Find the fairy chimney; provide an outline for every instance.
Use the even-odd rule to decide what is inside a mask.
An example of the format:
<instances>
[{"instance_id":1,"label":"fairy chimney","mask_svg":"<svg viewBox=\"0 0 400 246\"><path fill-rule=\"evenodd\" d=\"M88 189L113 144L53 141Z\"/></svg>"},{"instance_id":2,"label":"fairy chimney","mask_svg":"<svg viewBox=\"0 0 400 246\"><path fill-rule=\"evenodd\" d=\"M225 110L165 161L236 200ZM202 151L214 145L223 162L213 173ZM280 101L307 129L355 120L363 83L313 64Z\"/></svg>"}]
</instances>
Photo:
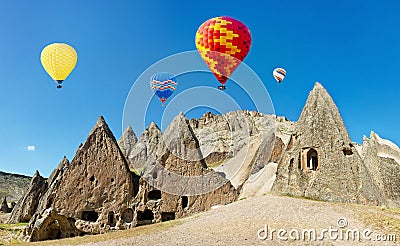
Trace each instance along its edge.
<instances>
[{"instance_id":1,"label":"fairy chimney","mask_svg":"<svg viewBox=\"0 0 400 246\"><path fill-rule=\"evenodd\" d=\"M308 197L313 199L329 201L357 203L378 205L387 202L381 196L373 182L363 162L350 138L338 109L330 96L320 83L316 83L307 100L290 141L278 165L277 176L271 191L277 193Z\"/></svg>"}]
</instances>

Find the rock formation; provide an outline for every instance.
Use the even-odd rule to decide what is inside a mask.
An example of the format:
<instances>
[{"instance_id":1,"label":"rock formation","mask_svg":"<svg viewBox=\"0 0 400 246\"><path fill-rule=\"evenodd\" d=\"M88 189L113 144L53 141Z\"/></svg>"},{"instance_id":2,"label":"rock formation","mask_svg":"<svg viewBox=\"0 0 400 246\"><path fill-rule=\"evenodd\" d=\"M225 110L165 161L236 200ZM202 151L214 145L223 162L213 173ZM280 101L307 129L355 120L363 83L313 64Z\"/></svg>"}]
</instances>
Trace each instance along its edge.
<instances>
[{"instance_id":1,"label":"rock formation","mask_svg":"<svg viewBox=\"0 0 400 246\"><path fill-rule=\"evenodd\" d=\"M36 213L32 218L30 222L25 229L25 233L28 235L27 238L30 242L46 240L51 240L81 235L85 235L76 228L74 219L63 216L57 213L55 209L49 208L40 213Z\"/></svg>"},{"instance_id":2,"label":"rock formation","mask_svg":"<svg viewBox=\"0 0 400 246\"><path fill-rule=\"evenodd\" d=\"M53 202L61 180L64 176L64 174L69 165L70 164L68 159L64 156L64 157L57 167L55 168L46 181L47 185L47 188L45 192L41 196L37 207L36 212L40 214L43 210L50 208Z\"/></svg>"},{"instance_id":3,"label":"rock formation","mask_svg":"<svg viewBox=\"0 0 400 246\"><path fill-rule=\"evenodd\" d=\"M36 211L30 212L31 218L25 231L26 239L30 241L36 241L69 237L87 234L96 234L118 229L124 229L143 224L152 223L173 219L189 214L209 209L213 205L230 203L236 200L239 192L226 180L212 170L208 170L199 147L199 143L192 130L187 119L181 114L171 124L164 136L154 123L149 126L134 146L130 146L135 140L133 132L128 128L123 135L131 141L120 141L120 146L126 147L124 152L131 161L131 168L138 167L134 163L141 162L143 178L130 171L128 163L109 128L101 116L91 131L85 143L79 147L71 163L64 158L46 181L43 178L44 188L36 198ZM211 184L216 186L205 192L204 187ZM159 187L168 189L161 191ZM21 211L19 215L26 215Z\"/></svg>"},{"instance_id":4,"label":"rock formation","mask_svg":"<svg viewBox=\"0 0 400 246\"><path fill-rule=\"evenodd\" d=\"M134 189L131 172L125 158L118 146L116 140L103 118L99 117L98 121L91 131L85 143L80 146L70 164L64 159L49 178L49 188L40 201L40 208L45 210L39 211L30 222L26 233L31 241L74 236L85 234L95 234L107 231L117 223L124 224L132 222L123 215L130 211L130 205L133 197Z\"/></svg>"},{"instance_id":5,"label":"rock formation","mask_svg":"<svg viewBox=\"0 0 400 246\"><path fill-rule=\"evenodd\" d=\"M18 201L16 205L13 209L10 217L7 223L13 223L28 222L34 214L36 210L41 196L47 188L47 184L46 179L41 176L37 170L31 181L28 189L24 196Z\"/></svg>"},{"instance_id":6,"label":"rock formation","mask_svg":"<svg viewBox=\"0 0 400 246\"><path fill-rule=\"evenodd\" d=\"M130 154L130 152L138 140L131 126L128 126L125 130L122 135L118 141L118 144L124 156L128 157Z\"/></svg>"},{"instance_id":7,"label":"rock formation","mask_svg":"<svg viewBox=\"0 0 400 246\"><path fill-rule=\"evenodd\" d=\"M162 132L153 121L145 130L137 142L132 148L131 150L128 150L129 154L127 158L129 161L131 169L136 170L137 173L141 173L143 171L144 167L149 166L147 162L152 162L154 159L158 161L162 159L162 155L166 152L162 137Z\"/></svg>"},{"instance_id":8,"label":"rock formation","mask_svg":"<svg viewBox=\"0 0 400 246\"><path fill-rule=\"evenodd\" d=\"M279 162L276 178L272 190L277 193L308 197L319 200L358 203L378 205L386 202L380 195L369 174L360 156L351 141L339 112L332 99L320 83L316 83L307 100L293 134L283 156Z\"/></svg>"},{"instance_id":9,"label":"rock formation","mask_svg":"<svg viewBox=\"0 0 400 246\"><path fill-rule=\"evenodd\" d=\"M362 153L365 164L371 176L373 181L377 186L380 194L388 201L388 205L392 207L400 207L400 179L399 175L400 171L400 148L388 140L381 139L378 134L371 132L369 140L365 136L362 147Z\"/></svg>"},{"instance_id":10,"label":"rock formation","mask_svg":"<svg viewBox=\"0 0 400 246\"><path fill-rule=\"evenodd\" d=\"M36 173L26 194L13 209L9 222L14 223L30 220L25 232L28 240L35 241L101 233L174 219L209 209L213 206L234 202L239 198L261 195L271 190L276 193L307 197L318 200L393 206L400 207L400 182L398 176L400 169L400 149L392 143L382 139L375 133L371 133L370 139L365 138L362 146L351 141L339 112L331 97L320 84L316 83L308 98L298 122L290 122L285 118L246 110L233 112L222 115L205 114L199 119L188 120L182 113L174 118L163 134L153 121L138 139L130 126L125 130L118 143L101 116L91 131L85 143L80 146L71 162L64 158L47 180Z\"/></svg>"},{"instance_id":11,"label":"rock formation","mask_svg":"<svg viewBox=\"0 0 400 246\"><path fill-rule=\"evenodd\" d=\"M11 208L8 207L7 198L8 197L4 197L4 199L2 203L0 208L0 212L6 213L10 213L11 212Z\"/></svg>"},{"instance_id":12,"label":"rock formation","mask_svg":"<svg viewBox=\"0 0 400 246\"><path fill-rule=\"evenodd\" d=\"M140 188L135 200L135 215L134 222L138 225L163 221L178 218L190 214L206 210L217 204L226 204L235 201L238 196L238 191L234 189L230 182L219 175L212 170L208 169L202 155L198 141L188 121L183 114L179 114L170 124L163 135L156 125L152 123L139 139L138 143L141 150L145 150L150 154L147 158L146 163L140 183ZM133 151L140 154L144 151ZM141 160L141 158L132 158L135 160Z\"/></svg>"},{"instance_id":13,"label":"rock formation","mask_svg":"<svg viewBox=\"0 0 400 246\"><path fill-rule=\"evenodd\" d=\"M257 134L258 132L253 119L249 111L236 111L232 112L229 112L224 115L215 115L210 112L206 113L199 119L191 119L190 122L191 127L199 141L201 150L205 157L205 160L208 165L212 165L220 162L228 157L231 157L235 155L248 143L250 136Z\"/></svg>"}]
</instances>

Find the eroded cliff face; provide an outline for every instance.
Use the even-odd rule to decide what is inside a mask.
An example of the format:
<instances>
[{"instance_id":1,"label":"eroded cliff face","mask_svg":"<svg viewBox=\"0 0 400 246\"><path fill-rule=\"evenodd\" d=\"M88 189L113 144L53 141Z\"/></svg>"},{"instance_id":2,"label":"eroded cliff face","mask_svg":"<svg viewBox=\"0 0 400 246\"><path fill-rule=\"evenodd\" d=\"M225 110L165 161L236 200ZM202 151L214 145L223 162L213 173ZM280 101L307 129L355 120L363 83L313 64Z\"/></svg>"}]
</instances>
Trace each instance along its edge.
<instances>
[{"instance_id":1,"label":"eroded cliff face","mask_svg":"<svg viewBox=\"0 0 400 246\"><path fill-rule=\"evenodd\" d=\"M41 196L46 190L48 185L46 179L40 175L37 170L32 178L28 188L24 196L20 198L20 199L17 203L13 209L10 217L7 223L15 223L28 222L35 213L38 206L39 200Z\"/></svg>"},{"instance_id":2,"label":"eroded cliff face","mask_svg":"<svg viewBox=\"0 0 400 246\"><path fill-rule=\"evenodd\" d=\"M104 233L110 230L124 229L147 223L153 223L181 217L190 214L208 209L214 205L230 203L236 200L238 196L238 192L228 181L212 170L208 169L202 155L198 141L193 132L188 121L183 115L179 115L171 124L164 136L153 122L133 146L134 134L128 129L123 136L131 140L119 142L125 147L125 153L130 160L131 168L136 167L135 163L140 161L142 177L137 176L130 168L128 162L103 118L101 116L91 131L85 143L80 146L71 162L64 158L47 180L43 178L40 192L35 197L36 204L27 206L33 211L28 213L23 211L18 214L25 216L29 214L30 220L25 232L26 240L35 241L75 236L79 235ZM206 186L211 185L216 186L208 190ZM33 195L25 195L26 199Z\"/></svg>"},{"instance_id":3,"label":"eroded cliff face","mask_svg":"<svg viewBox=\"0 0 400 246\"><path fill-rule=\"evenodd\" d=\"M138 140L131 126L128 126L125 130L120 138L117 143L121 150L124 156L128 157L130 154L130 152L135 144L136 144Z\"/></svg>"},{"instance_id":4,"label":"eroded cliff face","mask_svg":"<svg viewBox=\"0 0 400 246\"><path fill-rule=\"evenodd\" d=\"M275 177L275 173L266 180L258 179L259 174L264 172L267 166L271 164L267 169L276 169L275 163L279 161L293 131L295 123L289 121L283 117L277 117L273 115L268 115L252 111L242 111L229 112L224 115L215 115L209 112L204 114L200 119L190 119L188 128L186 119L183 114L175 118L164 134L154 123L150 124L137 142L129 152L128 159L132 168L139 173L144 173L144 166L148 166L149 156L163 163L172 154L179 157L178 162L183 162L187 160L199 160L203 158L202 166L214 170L230 181L235 188L240 189L252 175L252 184L257 183L256 187L263 186L261 193L270 192L271 186L263 183L272 183ZM181 147L181 145L173 146L183 139L195 140L193 141L185 140L188 144L192 143L192 146ZM252 192L245 196L251 196Z\"/></svg>"},{"instance_id":5,"label":"eroded cliff face","mask_svg":"<svg viewBox=\"0 0 400 246\"><path fill-rule=\"evenodd\" d=\"M163 134L153 121L138 139L130 127L126 129L118 143L102 117L96 123L84 144L80 146L71 162L64 158L47 180L37 174L32 180L31 187L13 211L15 222L30 220L25 233L28 240L34 241L100 233L174 219L209 209L215 205L228 204L240 198L262 195L270 191L321 200L379 205L400 206L399 187L400 182L398 177L400 152L397 146L371 132L371 139L365 139L362 147L352 143L336 105L325 89L318 82L311 92L298 122L291 122L284 118L243 110L220 115L205 114L199 119L188 120L183 114L176 116Z\"/></svg>"},{"instance_id":6,"label":"eroded cliff face","mask_svg":"<svg viewBox=\"0 0 400 246\"><path fill-rule=\"evenodd\" d=\"M399 177L400 169L400 150L398 146L388 140L380 138L378 134L371 132L369 139L364 137L362 148L362 156L367 169L371 175L373 181L377 186L380 193L388 202L388 205L394 207L400 207L400 175Z\"/></svg>"},{"instance_id":7,"label":"eroded cliff face","mask_svg":"<svg viewBox=\"0 0 400 246\"><path fill-rule=\"evenodd\" d=\"M271 191L271 183L275 179L276 163L279 161L293 131L295 123L289 121L283 117L277 117L273 115L268 115L252 111L242 111L229 112L224 115L215 115L209 112L205 114L199 119L189 119L187 128L187 120L183 114L175 118L164 135L154 122L149 125L138 141L129 152L128 159L132 168L138 173L144 173L144 166L151 166L151 159L155 159L159 162L170 165L171 160L166 161L171 155L178 157L173 160L183 163L188 160L205 160L200 163L203 168L213 169L223 177L229 180L236 189L240 189L252 175L251 187L264 187L256 193L255 188L250 188L251 192L244 194L245 197L251 196L255 193L260 194ZM274 173L265 179L259 179L259 173ZM199 174L202 169L194 168L190 170L183 170L184 173L195 171ZM267 169L274 169L275 171L264 172ZM187 146L182 145L183 139ZM184 168L188 165L183 165L179 168ZM175 169L171 165L168 169ZM199 166L193 163L192 167ZM172 184L174 179L170 178Z\"/></svg>"},{"instance_id":8,"label":"eroded cliff face","mask_svg":"<svg viewBox=\"0 0 400 246\"><path fill-rule=\"evenodd\" d=\"M229 181L221 176L211 169L208 169L202 155L199 143L188 121L183 114L179 114L171 123L163 135L154 125L149 127L139 139L148 139L140 148L148 150L147 153L154 153L146 158L147 164L142 170L142 175L139 192L135 199L136 215L134 220L138 225L163 221L180 217L209 209L212 205L226 204L235 201L238 197L238 191L231 185ZM146 137L149 136L149 128L156 132L151 136L156 136L157 141L151 140ZM143 153L143 151L137 151L137 153ZM138 160L139 158L131 158Z\"/></svg>"},{"instance_id":9,"label":"eroded cliff face","mask_svg":"<svg viewBox=\"0 0 400 246\"><path fill-rule=\"evenodd\" d=\"M376 205L386 203L385 199L381 196L355 147L351 141L339 112L332 99L320 83L316 83L308 98L290 141L286 150L279 162L277 176L273 186L273 192L307 197L320 200L369 204Z\"/></svg>"},{"instance_id":10,"label":"eroded cliff face","mask_svg":"<svg viewBox=\"0 0 400 246\"><path fill-rule=\"evenodd\" d=\"M91 131L85 143L79 148L70 164L65 158L53 172L48 181L48 186L37 199L39 206L29 223L26 234L31 241L50 239L57 237L67 237L85 234L95 234L107 231L116 224L125 225L133 222L126 214L132 213L131 205L134 191L133 176L136 176L130 172L128 164L113 135L102 116L97 122Z\"/></svg>"}]
</instances>

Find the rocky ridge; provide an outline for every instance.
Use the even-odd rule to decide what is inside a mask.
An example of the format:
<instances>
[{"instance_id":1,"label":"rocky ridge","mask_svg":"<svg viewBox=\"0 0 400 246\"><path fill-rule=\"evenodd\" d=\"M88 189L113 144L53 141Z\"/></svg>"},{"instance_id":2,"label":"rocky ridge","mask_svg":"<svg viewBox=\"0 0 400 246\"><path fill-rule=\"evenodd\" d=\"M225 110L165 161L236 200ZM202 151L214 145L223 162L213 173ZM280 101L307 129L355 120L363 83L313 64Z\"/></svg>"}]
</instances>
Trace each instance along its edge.
<instances>
[{"instance_id":1,"label":"rocky ridge","mask_svg":"<svg viewBox=\"0 0 400 246\"><path fill-rule=\"evenodd\" d=\"M227 204L242 198L263 195L271 190L275 193L306 197L319 200L399 207L398 187L400 183L398 176L400 155L399 147L389 141L382 139L375 133L371 133L370 139L365 138L362 146L352 142L336 105L321 84L316 83L308 98L298 122L290 122L285 118L246 110L231 112L224 115L205 114L199 119L188 119L182 113L175 117L163 134L153 121L138 139L129 126L117 142L104 120L101 116L84 144L80 146L71 162L64 158L49 178L26 194L13 211L15 218L27 215L31 217L26 233L28 239L33 241L107 232L111 230L124 229L178 218L209 209L213 206ZM35 195L38 203L30 202Z\"/></svg>"},{"instance_id":2,"label":"rocky ridge","mask_svg":"<svg viewBox=\"0 0 400 246\"><path fill-rule=\"evenodd\" d=\"M31 177L23 175L17 174L13 174L0 171L0 198L8 197L7 198L8 202L16 202L23 196L29 185L29 183L31 179Z\"/></svg>"}]
</instances>

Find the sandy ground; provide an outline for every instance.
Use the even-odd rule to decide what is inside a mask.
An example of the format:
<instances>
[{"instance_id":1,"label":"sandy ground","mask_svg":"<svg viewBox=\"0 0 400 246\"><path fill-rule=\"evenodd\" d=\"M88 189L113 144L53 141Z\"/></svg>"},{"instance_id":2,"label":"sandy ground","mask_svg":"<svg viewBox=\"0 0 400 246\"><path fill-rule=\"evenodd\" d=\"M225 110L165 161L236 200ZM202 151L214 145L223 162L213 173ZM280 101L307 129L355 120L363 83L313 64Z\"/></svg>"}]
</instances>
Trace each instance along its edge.
<instances>
[{"instance_id":1,"label":"sandy ground","mask_svg":"<svg viewBox=\"0 0 400 246\"><path fill-rule=\"evenodd\" d=\"M221 206L199 214L183 219L175 226L163 230L136 236L105 241L98 243L90 243L84 245L350 245L397 245L392 242L387 244L363 240L359 242L349 242L345 240L330 240L329 235L325 233L325 239L313 241L300 241L293 240L283 241L279 239L276 232L273 239L262 240L258 238L258 231L266 226L271 230L285 229L288 233L282 236L289 237L289 231L296 228L301 234L303 229L316 229L319 237L323 229L340 229L337 223L338 219L346 219L348 226L342 227L344 231L348 229L357 229L361 231L367 229L368 225L363 224L354 213L355 209L349 205L314 201L303 199L271 195L267 195L239 201L225 206ZM386 233L372 228L373 234L369 235L372 239L378 233ZM397 243L400 239L400 235L397 235ZM262 232L261 237L266 236Z\"/></svg>"}]
</instances>

